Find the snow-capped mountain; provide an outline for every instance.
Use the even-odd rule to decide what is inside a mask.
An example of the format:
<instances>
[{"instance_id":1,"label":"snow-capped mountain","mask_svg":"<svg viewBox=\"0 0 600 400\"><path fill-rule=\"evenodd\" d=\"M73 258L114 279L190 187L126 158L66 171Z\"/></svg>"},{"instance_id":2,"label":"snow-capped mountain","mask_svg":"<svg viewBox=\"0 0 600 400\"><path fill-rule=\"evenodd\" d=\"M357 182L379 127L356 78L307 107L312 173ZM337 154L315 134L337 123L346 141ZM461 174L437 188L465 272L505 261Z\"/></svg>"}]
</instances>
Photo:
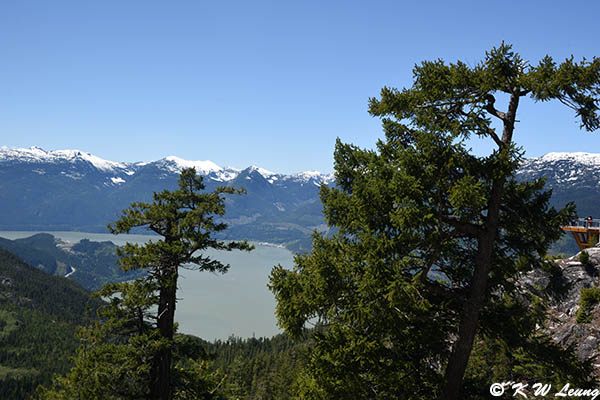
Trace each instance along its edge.
<instances>
[{"instance_id":1,"label":"snow-capped mountain","mask_svg":"<svg viewBox=\"0 0 600 400\"><path fill-rule=\"evenodd\" d=\"M86 152L78 150L63 150L47 151L39 147L23 148L8 148L4 145L0 150L0 164L31 165L46 165L52 168L57 167L80 168L81 172L74 174L65 170L63 175L72 179L81 179L82 175L91 172L97 172L112 176L106 180L116 183L127 183L127 177L133 176L138 172L150 168L155 168L171 174L178 174L184 168L195 168L198 174L202 175L211 180L219 182L228 182L234 180L243 171L250 173L256 172L271 183L278 181L290 181L316 184L333 182L333 174L322 174L316 171L306 171L291 175L278 174L256 166L251 166L244 170L231 167L221 167L209 160L201 161L195 161L185 160L175 156L169 156L159 160L150 162L125 163L106 160ZM33 171L42 175L47 171L42 169L37 169Z\"/></svg>"},{"instance_id":2,"label":"snow-capped mountain","mask_svg":"<svg viewBox=\"0 0 600 400\"><path fill-rule=\"evenodd\" d=\"M149 162L126 163L105 160L81 150L63 150L49 151L36 147L25 149L1 147L0 152L0 229L29 230L64 230L105 231L106 224L117 219L120 211L134 201L150 201L153 192L176 188L178 175L183 168L193 167L203 176L208 191L223 185L246 189L247 194L242 196L230 196L227 200L227 221L231 227L227 232L231 237L283 243L305 239L315 229L324 229L318 192L320 184L333 184L333 176L310 171L289 175L276 173L256 166L240 169L229 167L221 167L211 161L191 161L172 156Z\"/></svg>"},{"instance_id":3,"label":"snow-capped mountain","mask_svg":"<svg viewBox=\"0 0 600 400\"><path fill-rule=\"evenodd\" d=\"M537 158L531 158L524 161L516 178L523 180L530 180L542 177L546 179L546 187L552 188L552 204L560 208L569 202L574 202L577 207L577 211L580 216L586 216L590 215L596 218L600 218L600 154L577 152L570 153L562 152L553 152Z\"/></svg>"},{"instance_id":4,"label":"snow-capped mountain","mask_svg":"<svg viewBox=\"0 0 600 400\"><path fill-rule=\"evenodd\" d=\"M579 188L583 186L596 187L600 186L600 154L596 154L579 152L570 153L562 152L553 152L538 158L532 158L525 160L520 169L519 175L525 179L542 176L546 178L548 185L560 187L560 189Z\"/></svg>"},{"instance_id":5,"label":"snow-capped mountain","mask_svg":"<svg viewBox=\"0 0 600 400\"><path fill-rule=\"evenodd\" d=\"M150 201L153 192L176 188L178 174L183 168L193 167L205 177L204 182L208 191L223 185L246 189L246 195L228 197L226 218L231 228L226 231L231 238L242 238L279 243L308 242L311 231L325 229L318 192L321 184L333 185L333 175L325 175L315 171L307 171L289 175L272 172L256 166L240 169L219 166L211 161L189 161L173 156L150 162L125 163L105 160L86 152L75 150L48 151L35 147L28 149L9 149L3 146L0 150L0 230L64 230L105 231L106 224L117 219L120 211L134 201ZM521 181L544 177L549 188L553 190L552 204L559 207L573 200L577 205L579 214L600 217L600 154L578 153L550 153L538 158L531 158L524 161L517 175Z\"/></svg>"},{"instance_id":6,"label":"snow-capped mountain","mask_svg":"<svg viewBox=\"0 0 600 400\"><path fill-rule=\"evenodd\" d=\"M88 163L99 170L109 172L127 169L127 164L105 160L91 154L78 150L65 150L47 151L41 148L35 146L28 149L22 148L16 148L10 149L6 146L0 147L0 162L31 163L44 163L55 164L64 162L79 163Z\"/></svg>"}]
</instances>

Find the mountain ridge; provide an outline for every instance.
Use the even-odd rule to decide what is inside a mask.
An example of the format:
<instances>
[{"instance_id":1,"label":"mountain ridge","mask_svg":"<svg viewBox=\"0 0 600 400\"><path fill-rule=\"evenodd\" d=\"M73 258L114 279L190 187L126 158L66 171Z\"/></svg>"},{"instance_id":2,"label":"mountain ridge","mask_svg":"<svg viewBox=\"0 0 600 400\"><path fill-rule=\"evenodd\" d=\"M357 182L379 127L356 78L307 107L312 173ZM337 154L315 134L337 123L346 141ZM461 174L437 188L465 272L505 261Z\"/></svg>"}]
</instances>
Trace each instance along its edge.
<instances>
[{"instance_id":1,"label":"mountain ridge","mask_svg":"<svg viewBox=\"0 0 600 400\"><path fill-rule=\"evenodd\" d=\"M124 173L130 176L135 174L135 170L150 165L156 165L170 172L179 172L184 168L194 167L199 174L206 176L216 181L228 182L234 179L243 171L256 171L267 179L274 177L291 177L320 180L327 184L333 182L334 174L328 174L310 170L287 174L270 171L255 165L244 168L237 168L228 166L222 167L209 160L188 160L172 155L153 161L123 162L103 159L88 152L76 149L54 150L46 150L35 145L29 148L10 148L3 145L0 149L0 163L12 161L25 163L68 162L86 162L98 169L106 172L110 171ZM529 173L532 167L545 163L577 163L591 168L600 166L600 153L578 152L550 152L538 157L525 158L520 168L519 174Z\"/></svg>"},{"instance_id":2,"label":"mountain ridge","mask_svg":"<svg viewBox=\"0 0 600 400\"><path fill-rule=\"evenodd\" d=\"M247 190L244 196L226 196L227 211L223 219L229 226L222 239L246 239L283 245L294 251L307 250L310 246L310 233L314 231L327 232L328 228L323 218L319 192L321 185L334 186L334 175L311 170L288 175L266 170L255 165L242 169L219 166L211 161L192 161L173 156L150 162L124 163L106 160L79 150L63 150L47 151L38 147L27 149L13 149L3 146L0 150L0 229L34 231L51 230L105 232L107 223L118 219L121 211L135 201L150 202L154 192L176 189L178 175L182 168L196 167L209 191L224 185ZM600 154L553 152L540 157L524 159L516 177L519 181L546 178L546 187L553 190L551 206L560 207L573 200L576 204L580 215L600 217L598 202L600 198ZM565 240L559 251L573 250L569 241Z\"/></svg>"},{"instance_id":3,"label":"mountain ridge","mask_svg":"<svg viewBox=\"0 0 600 400\"><path fill-rule=\"evenodd\" d=\"M92 232L106 232L106 225L120 217L120 211L136 201L151 202L153 193L177 188L178 175L182 168L195 167L203 179L208 192L224 185L247 190L243 196L226 196L227 212L223 219L230 227L223 234L223 239L246 239L289 246L297 251L310 243L310 233L315 230L325 230L318 193L321 185L333 183L333 175L310 171L287 175L273 172L257 166L251 166L244 169L221 167L211 161L191 161L172 156L149 162L124 163L106 160L79 150L63 150L47 151L38 147L27 149L10 149L5 146L0 149L0 229L33 231L52 230L74 230Z\"/></svg>"},{"instance_id":4,"label":"mountain ridge","mask_svg":"<svg viewBox=\"0 0 600 400\"><path fill-rule=\"evenodd\" d=\"M3 145L0 149L0 162L42 163L52 163L69 162L73 163L84 162L89 164L101 171L132 176L141 168L151 165L155 165L173 173L179 173L182 169L194 167L198 173L216 181L229 182L238 176L240 172L248 170L257 172L267 179L274 177L299 178L320 180L326 183L333 182L333 174L326 174L315 171L303 171L291 174L276 173L254 165L242 169L231 167L222 167L209 160L188 160L172 155L154 161L122 162L106 160L85 151L73 149L63 150L46 150L35 145L29 148L9 148Z\"/></svg>"}]
</instances>

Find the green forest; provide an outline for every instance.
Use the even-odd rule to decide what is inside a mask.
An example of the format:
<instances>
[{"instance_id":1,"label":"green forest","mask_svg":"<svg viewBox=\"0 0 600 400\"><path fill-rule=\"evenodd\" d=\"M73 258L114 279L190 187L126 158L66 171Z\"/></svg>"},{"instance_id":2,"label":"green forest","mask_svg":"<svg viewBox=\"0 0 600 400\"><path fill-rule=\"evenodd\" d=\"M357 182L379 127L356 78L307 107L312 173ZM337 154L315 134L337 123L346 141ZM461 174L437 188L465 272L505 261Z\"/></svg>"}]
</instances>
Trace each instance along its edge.
<instances>
[{"instance_id":1,"label":"green forest","mask_svg":"<svg viewBox=\"0 0 600 400\"><path fill-rule=\"evenodd\" d=\"M0 383L0 397L7 399L23 399L33 392L39 384L48 384L53 374L67 372L72 365L70 358L75 352L79 343L75 338L77 327L90 321L91 311L97 308L100 303L97 299L92 299L89 292L69 279L51 276L29 265L16 256L4 250L0 250ZM90 313L85 313L89 307Z\"/></svg>"},{"instance_id":2,"label":"green forest","mask_svg":"<svg viewBox=\"0 0 600 400\"><path fill-rule=\"evenodd\" d=\"M566 384L592 391L599 383L591 361L578 358L574 348L554 342L548 332L548 300L560 297L561 284L528 288L518 283L525 274L539 272L560 280L561 272L547 252L562 235L561 227L577 216L573 203L557 210L548 204L552 193L544 187L544 179L521 183L514 178L525 151L518 146L518 114L521 99L560 103L572 111L585 132L600 128L600 58L556 62L548 56L532 66L505 43L488 51L479 63L425 61L414 67L412 86L401 89L384 87L378 97L369 99L369 114L381 120L384 135L371 150L338 140L335 147L335 185L319 188L324 216L333 234L313 233L311 251L296 256L292 270L275 265L268 284L277 301L276 316L285 333L272 338L234 338L213 342L178 333L175 312L180 267L192 264L197 273L226 273L229 266L201 252L208 249L253 251L247 241L221 241L214 236L228 228L220 219L226 212L226 196L244 196L244 191L225 186L207 193L202 178L193 168L182 170L177 189L154 193L152 203L135 202L107 227L114 235L145 227L163 238L143 245L129 244L116 249L120 269L129 279L112 279L93 295L69 280L47 276L7 252L0 253L0 302L0 395L5 398L66 399L433 399L488 399L492 382ZM494 146L489 156L474 155L465 140L477 136ZM86 241L77 251L102 256L102 248ZM598 302L595 290L585 294L586 313Z\"/></svg>"}]
</instances>

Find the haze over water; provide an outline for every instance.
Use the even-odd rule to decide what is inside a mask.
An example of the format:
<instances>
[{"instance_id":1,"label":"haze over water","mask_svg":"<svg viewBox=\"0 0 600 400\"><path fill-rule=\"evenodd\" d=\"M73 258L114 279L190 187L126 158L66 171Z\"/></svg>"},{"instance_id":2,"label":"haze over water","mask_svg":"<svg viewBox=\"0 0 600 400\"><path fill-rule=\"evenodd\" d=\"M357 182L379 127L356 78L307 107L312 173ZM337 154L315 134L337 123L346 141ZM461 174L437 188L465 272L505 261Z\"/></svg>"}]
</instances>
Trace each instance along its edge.
<instances>
[{"instance_id":1,"label":"haze over water","mask_svg":"<svg viewBox=\"0 0 600 400\"><path fill-rule=\"evenodd\" d=\"M205 253L226 264L230 264L230 269L225 275L181 269L180 273L176 319L179 324L179 332L192 334L207 340L224 339L232 335L243 337L270 337L280 332L276 325L274 295L267 289L268 277L273 266L279 264L290 269L293 264L293 254L285 248L254 244L256 249L251 252L233 251L209 251ZM157 236L131 234L116 235L79 232L50 232L54 237L71 242L77 242L84 238L94 241L110 241L120 246L127 242L142 243L157 238ZM25 238L41 232L7 231L0 231L0 236L9 239Z\"/></svg>"}]
</instances>

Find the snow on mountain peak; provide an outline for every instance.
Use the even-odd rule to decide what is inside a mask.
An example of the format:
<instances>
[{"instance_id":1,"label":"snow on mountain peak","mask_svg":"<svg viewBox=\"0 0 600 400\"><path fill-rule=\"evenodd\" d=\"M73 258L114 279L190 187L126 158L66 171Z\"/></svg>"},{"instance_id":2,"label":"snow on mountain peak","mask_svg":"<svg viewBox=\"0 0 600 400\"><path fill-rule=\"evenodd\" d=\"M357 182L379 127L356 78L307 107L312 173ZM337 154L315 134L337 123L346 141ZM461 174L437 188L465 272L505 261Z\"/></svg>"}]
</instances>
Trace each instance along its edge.
<instances>
[{"instance_id":1,"label":"snow on mountain peak","mask_svg":"<svg viewBox=\"0 0 600 400\"><path fill-rule=\"evenodd\" d=\"M195 168L198 174L208 176L214 181L227 182L236 178L242 170L231 167L222 168L210 160L199 161L192 161L183 159L176 156L169 156L157 161L147 162L125 163L106 160L80 150L45 150L36 146L29 148L10 148L6 146L0 146L0 161L13 161L31 163L50 163L84 161L104 172L117 173L118 175L108 179L115 184L125 183L123 179L136 173L139 168L149 165L154 165L171 173L179 174L183 168ZM334 181L334 174L325 175L317 171L306 171L290 175L278 173L253 165L245 169L251 173L256 171L271 183L290 179L304 183L311 182L318 186L322 183L328 184Z\"/></svg>"},{"instance_id":2,"label":"snow on mountain peak","mask_svg":"<svg viewBox=\"0 0 600 400\"><path fill-rule=\"evenodd\" d=\"M333 174L323 174L318 171L304 171L299 173L294 174L290 177L298 181L304 182L308 182L313 181L317 186L323 183L328 184L334 181L335 178Z\"/></svg>"},{"instance_id":3,"label":"snow on mountain peak","mask_svg":"<svg viewBox=\"0 0 600 400\"><path fill-rule=\"evenodd\" d=\"M81 151L77 150L58 150L53 152L55 154L60 157L61 156L69 160L78 159L78 158L88 162L95 166L98 169L105 171L112 171L116 169L124 169L128 167L125 164L113 161L106 160L86 152Z\"/></svg>"},{"instance_id":4,"label":"snow on mountain peak","mask_svg":"<svg viewBox=\"0 0 600 400\"><path fill-rule=\"evenodd\" d=\"M297 173L293 175L293 177L304 181L308 181L312 179L320 180L323 175L320 172L316 171L302 171L304 172Z\"/></svg>"},{"instance_id":5,"label":"snow on mountain peak","mask_svg":"<svg viewBox=\"0 0 600 400\"><path fill-rule=\"evenodd\" d=\"M185 160L175 156L169 156L164 159L170 164L166 168L171 172L175 173L179 173L182 169L187 168L195 168L197 173L202 174L208 174L212 172L219 172L223 170L223 169L213 162L208 160L200 161L201 160L195 161Z\"/></svg>"},{"instance_id":6,"label":"snow on mountain peak","mask_svg":"<svg viewBox=\"0 0 600 400\"><path fill-rule=\"evenodd\" d=\"M82 160L88 162L98 169L105 171L113 171L116 169L124 169L128 167L125 164L117 162L105 160L89 153L78 150L65 150L47 151L39 147L35 146L28 149L24 148L10 148L3 146L0 150L0 160L34 162L49 162L53 163L61 161L71 161Z\"/></svg>"},{"instance_id":7,"label":"snow on mountain peak","mask_svg":"<svg viewBox=\"0 0 600 400\"><path fill-rule=\"evenodd\" d=\"M595 153L577 152L552 152L546 154L538 159L538 160L546 162L561 161L570 161L592 166L600 166L600 154Z\"/></svg>"},{"instance_id":8,"label":"snow on mountain peak","mask_svg":"<svg viewBox=\"0 0 600 400\"><path fill-rule=\"evenodd\" d=\"M268 178L274 175L278 175L274 172L270 171L263 168L258 167L254 165L253 164L250 168L249 166L249 172L254 172L254 171L258 172L261 175L266 178Z\"/></svg>"}]
</instances>

